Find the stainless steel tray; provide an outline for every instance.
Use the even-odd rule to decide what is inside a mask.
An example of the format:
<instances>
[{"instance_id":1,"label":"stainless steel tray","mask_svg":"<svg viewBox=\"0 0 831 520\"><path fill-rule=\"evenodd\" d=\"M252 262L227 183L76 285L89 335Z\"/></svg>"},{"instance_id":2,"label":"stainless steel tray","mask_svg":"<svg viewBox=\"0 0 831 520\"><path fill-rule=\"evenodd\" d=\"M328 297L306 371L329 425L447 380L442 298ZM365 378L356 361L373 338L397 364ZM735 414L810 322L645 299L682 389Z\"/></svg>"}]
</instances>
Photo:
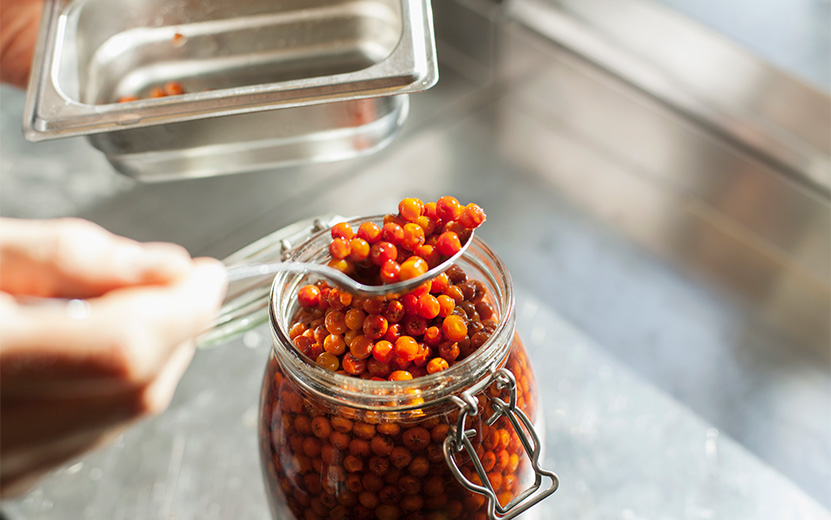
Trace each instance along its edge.
<instances>
[{"instance_id":1,"label":"stainless steel tray","mask_svg":"<svg viewBox=\"0 0 831 520\"><path fill-rule=\"evenodd\" d=\"M429 0L254 0L243 2L228 0L207 0L196 3L189 0L46 0L24 117L24 134L33 141L275 109L418 92L433 86L438 77ZM120 95L145 93L150 87L172 80L180 81L188 94L116 104Z\"/></svg>"},{"instance_id":2,"label":"stainless steel tray","mask_svg":"<svg viewBox=\"0 0 831 520\"><path fill-rule=\"evenodd\" d=\"M226 116L87 135L92 145L102 151L114 168L125 175L144 181L158 181L200 177L351 158L376 151L391 141L406 120L409 104L408 95L355 100Z\"/></svg>"},{"instance_id":3,"label":"stainless steel tray","mask_svg":"<svg viewBox=\"0 0 831 520\"><path fill-rule=\"evenodd\" d=\"M430 0L246 0L207 0L195 3L190 0L46 0L24 116L24 135L33 141L83 135L122 173L143 180L160 180L214 175L349 158L374 151L390 141L404 123L408 112L408 94L430 88L438 79ZM148 97L150 90L171 81L180 82L185 94L158 98ZM144 98L120 104L117 100L130 94Z\"/></svg>"}]
</instances>

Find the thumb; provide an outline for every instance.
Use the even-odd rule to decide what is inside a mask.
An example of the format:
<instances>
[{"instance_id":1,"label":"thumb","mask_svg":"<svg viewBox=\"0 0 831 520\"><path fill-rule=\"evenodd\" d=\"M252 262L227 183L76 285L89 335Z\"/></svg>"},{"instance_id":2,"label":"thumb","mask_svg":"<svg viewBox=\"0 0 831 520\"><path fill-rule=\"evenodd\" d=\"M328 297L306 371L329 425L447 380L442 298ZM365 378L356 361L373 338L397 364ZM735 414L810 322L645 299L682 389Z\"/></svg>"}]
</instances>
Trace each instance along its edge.
<instances>
[{"instance_id":1,"label":"thumb","mask_svg":"<svg viewBox=\"0 0 831 520\"><path fill-rule=\"evenodd\" d=\"M0 219L0 290L14 294L50 297L82 298L98 296L114 289L134 285L167 283L186 275L193 268L190 256L182 246L165 243L141 243L115 235L90 222L78 219L32 220Z\"/></svg>"}]
</instances>

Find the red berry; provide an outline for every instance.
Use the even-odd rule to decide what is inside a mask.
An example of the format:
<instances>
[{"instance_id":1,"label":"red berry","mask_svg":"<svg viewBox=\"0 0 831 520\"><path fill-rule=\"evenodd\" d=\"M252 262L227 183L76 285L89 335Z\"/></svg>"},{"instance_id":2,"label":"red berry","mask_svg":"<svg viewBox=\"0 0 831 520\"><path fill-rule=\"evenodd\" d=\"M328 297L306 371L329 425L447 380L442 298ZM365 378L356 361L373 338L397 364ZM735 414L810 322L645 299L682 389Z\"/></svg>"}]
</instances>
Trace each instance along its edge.
<instances>
[{"instance_id":1,"label":"red berry","mask_svg":"<svg viewBox=\"0 0 831 520\"><path fill-rule=\"evenodd\" d=\"M383 316L376 314L367 316L364 320L362 328L364 335L369 338L375 340L384 336L388 329L388 322Z\"/></svg>"},{"instance_id":2,"label":"red berry","mask_svg":"<svg viewBox=\"0 0 831 520\"><path fill-rule=\"evenodd\" d=\"M400 279L401 265L394 260L388 260L381 266L380 273L380 277L383 282L388 284L398 282Z\"/></svg>"},{"instance_id":3,"label":"red berry","mask_svg":"<svg viewBox=\"0 0 831 520\"><path fill-rule=\"evenodd\" d=\"M307 308L317 306L320 301L320 290L315 285L305 285L299 289L297 297L301 306Z\"/></svg>"},{"instance_id":4,"label":"red berry","mask_svg":"<svg viewBox=\"0 0 831 520\"><path fill-rule=\"evenodd\" d=\"M410 293L401 298L404 308L405 315L416 315L418 312L418 296L414 294Z\"/></svg>"},{"instance_id":5,"label":"red berry","mask_svg":"<svg viewBox=\"0 0 831 520\"><path fill-rule=\"evenodd\" d=\"M441 273L434 278L431 282L430 292L434 294L442 294L443 290L449 285L449 276L445 273Z\"/></svg>"},{"instance_id":6,"label":"red berry","mask_svg":"<svg viewBox=\"0 0 831 520\"><path fill-rule=\"evenodd\" d=\"M396 260L398 253L396 246L386 241L381 241L372 245L370 249L370 258L373 263L378 266L381 266L389 260Z\"/></svg>"},{"instance_id":7,"label":"red berry","mask_svg":"<svg viewBox=\"0 0 831 520\"><path fill-rule=\"evenodd\" d=\"M439 236L435 247L438 249L439 253L447 257L451 256L457 253L461 250L461 242L458 235L454 232L450 231L446 231Z\"/></svg>"},{"instance_id":8,"label":"red berry","mask_svg":"<svg viewBox=\"0 0 831 520\"><path fill-rule=\"evenodd\" d=\"M382 240L389 242L395 245L400 244L403 239L403 227L398 224L393 222L385 223L382 229L381 236Z\"/></svg>"},{"instance_id":9,"label":"red berry","mask_svg":"<svg viewBox=\"0 0 831 520\"><path fill-rule=\"evenodd\" d=\"M473 229L481 225L486 219L486 215L481 207L474 203L469 203L464 209L458 220L466 229Z\"/></svg>"},{"instance_id":10,"label":"red berry","mask_svg":"<svg viewBox=\"0 0 831 520\"><path fill-rule=\"evenodd\" d=\"M374 359L381 363L387 364L394 358L394 346L390 341L382 340L375 343L372 351L372 355Z\"/></svg>"},{"instance_id":11,"label":"red berry","mask_svg":"<svg viewBox=\"0 0 831 520\"><path fill-rule=\"evenodd\" d=\"M342 363L343 368L346 373L353 375L361 375L366 369L366 360L357 358L350 353L346 353L343 358Z\"/></svg>"}]
</instances>

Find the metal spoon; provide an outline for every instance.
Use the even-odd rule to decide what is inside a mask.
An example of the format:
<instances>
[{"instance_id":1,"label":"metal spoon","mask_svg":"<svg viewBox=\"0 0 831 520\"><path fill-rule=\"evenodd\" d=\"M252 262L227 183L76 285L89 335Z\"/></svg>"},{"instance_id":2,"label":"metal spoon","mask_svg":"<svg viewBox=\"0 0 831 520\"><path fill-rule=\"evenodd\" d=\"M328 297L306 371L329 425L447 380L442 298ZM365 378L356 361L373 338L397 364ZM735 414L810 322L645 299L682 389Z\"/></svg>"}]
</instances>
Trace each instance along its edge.
<instances>
[{"instance_id":1,"label":"metal spoon","mask_svg":"<svg viewBox=\"0 0 831 520\"><path fill-rule=\"evenodd\" d=\"M261 277L275 274L279 272L315 273L356 295L365 296L385 296L390 297L406 293L438 275L449 268L466 250L473 239L474 232L472 230L469 237L463 244L459 251L425 273L414 278L390 284L378 285L369 285L358 282L341 271L322 264L295 262L275 262L260 264L247 264L231 266L228 270L229 282L234 282L250 278Z\"/></svg>"}]
</instances>

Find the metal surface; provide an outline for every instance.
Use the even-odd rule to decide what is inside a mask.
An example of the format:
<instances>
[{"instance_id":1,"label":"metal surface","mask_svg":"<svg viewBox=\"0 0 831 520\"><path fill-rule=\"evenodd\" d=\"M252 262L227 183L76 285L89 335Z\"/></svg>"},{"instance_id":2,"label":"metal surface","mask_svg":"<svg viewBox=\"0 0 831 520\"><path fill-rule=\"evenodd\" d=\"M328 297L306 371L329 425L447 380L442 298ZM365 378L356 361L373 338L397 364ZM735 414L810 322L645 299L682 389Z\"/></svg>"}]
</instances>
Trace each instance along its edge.
<instances>
[{"instance_id":1,"label":"metal surface","mask_svg":"<svg viewBox=\"0 0 831 520\"><path fill-rule=\"evenodd\" d=\"M0 211L4 216L84 216L118 233L142 240L173 240L198 255L224 256L289 223L330 210L356 215L386 211L406 195L429 199L448 193L483 205L489 216L478 234L506 260L518 291L518 327L534 365L547 417L545 466L556 467L564 486L542 508L541 518L679 518L828 519L831 499L827 484L831 476L831 372L828 351L831 206L828 201L787 172L593 64L504 18L488 2L446 0L435 5L443 79L435 89L411 98L413 111L398 140L374 156L341 163L163 184L136 184L114 174L102 159L76 140L31 144L19 137L21 96L1 88ZM255 408L269 340L260 328L224 348L198 352L169 412L130 431L120 442L63 469L21 500L6 505L12 519L143 518L268 518L256 455Z\"/></svg>"},{"instance_id":2,"label":"metal surface","mask_svg":"<svg viewBox=\"0 0 831 520\"><path fill-rule=\"evenodd\" d=\"M827 197L831 192L831 100L827 92L822 92L784 73L731 42L668 9L647 0L511 0L511 15L559 43L709 127L768 161L774 162L808 185L820 189Z\"/></svg>"},{"instance_id":3,"label":"metal surface","mask_svg":"<svg viewBox=\"0 0 831 520\"><path fill-rule=\"evenodd\" d=\"M538 512L539 518L578 517L587 519L630 518L751 518L758 520L793 518L827 520L830 515L782 476L760 462L723 432L699 419L667 395L644 383L525 291L519 295L518 324L531 360L542 375L539 384L546 420L544 465L557 467L567 485L527 513ZM268 330L258 328L224 348L198 352L167 413L136 426L114 444L87 456L52 475L23 499L4 504L10 520L174 518L181 520L266 520L269 516L257 455L256 406L263 371L271 344Z\"/></svg>"},{"instance_id":4,"label":"metal surface","mask_svg":"<svg viewBox=\"0 0 831 520\"><path fill-rule=\"evenodd\" d=\"M101 0L51 0L45 5L24 121L24 133L33 140L103 132L272 109L417 92L433 86L437 78L430 9L428 0L329 0L273 2L260 1L240 3L217 0L201 3L196 10L187 0L118 3ZM116 104L119 95L145 93L151 86L171 80L181 80L188 94ZM183 45L173 38L178 34L184 38Z\"/></svg>"},{"instance_id":5,"label":"metal surface","mask_svg":"<svg viewBox=\"0 0 831 520\"><path fill-rule=\"evenodd\" d=\"M159 181L237 173L316 162L329 162L370 154L387 145L398 133L406 120L409 109L408 95L347 101L226 116L205 120L189 121L90 135L86 137L95 148L103 152L107 159L119 172L142 181Z\"/></svg>"}]
</instances>

